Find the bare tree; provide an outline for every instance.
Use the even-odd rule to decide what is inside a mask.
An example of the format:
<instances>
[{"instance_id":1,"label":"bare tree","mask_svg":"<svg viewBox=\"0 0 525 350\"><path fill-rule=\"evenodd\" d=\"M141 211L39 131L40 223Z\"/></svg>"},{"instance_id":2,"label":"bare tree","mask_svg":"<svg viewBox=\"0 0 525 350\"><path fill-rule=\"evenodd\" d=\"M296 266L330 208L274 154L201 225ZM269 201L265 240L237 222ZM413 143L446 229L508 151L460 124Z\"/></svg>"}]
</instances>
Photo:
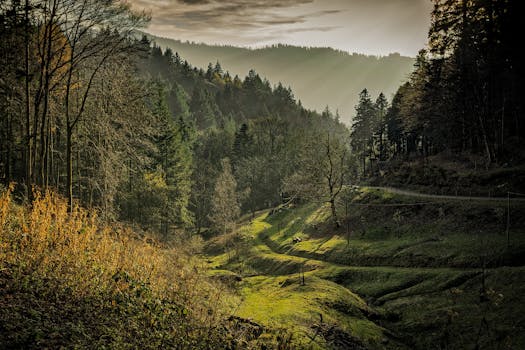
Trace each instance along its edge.
<instances>
[{"instance_id":1,"label":"bare tree","mask_svg":"<svg viewBox=\"0 0 525 350\"><path fill-rule=\"evenodd\" d=\"M24 58L25 92L25 120L26 142L25 153L26 161L25 168L27 199L30 199L32 194L32 185L31 178L32 174L31 161L31 135L30 112L30 91L29 87L30 83L29 60L30 40L29 5L29 0L25 0L24 13L25 35L24 34L25 41L24 46L25 52Z\"/></svg>"},{"instance_id":2,"label":"bare tree","mask_svg":"<svg viewBox=\"0 0 525 350\"><path fill-rule=\"evenodd\" d=\"M232 172L231 164L229 159L226 158L221 161L222 167L222 171L219 175L216 181L214 195L211 201L211 212L209 216L209 219L217 231L221 233L227 233L235 228L235 221L240 217L240 209L237 191L237 184Z\"/></svg>"},{"instance_id":3,"label":"bare tree","mask_svg":"<svg viewBox=\"0 0 525 350\"><path fill-rule=\"evenodd\" d=\"M328 133L324 136L320 135L311 136L311 141L306 147L302 156L300 170L290 177L285 182L285 190L296 197L305 197L309 199L320 200L330 204L332 219L334 224L338 229L341 225L338 216L336 207L337 199L341 192L351 168L351 164L347 146L341 139L334 135Z\"/></svg>"},{"instance_id":4,"label":"bare tree","mask_svg":"<svg viewBox=\"0 0 525 350\"><path fill-rule=\"evenodd\" d=\"M330 141L330 136L328 133L326 141L323 145L325 150L325 163L327 166L323 172L329 191L329 201L331 209L333 221L337 228L341 226L337 215L336 204L336 199L341 192L348 169L347 164L347 150L345 146L339 142Z\"/></svg>"},{"instance_id":5,"label":"bare tree","mask_svg":"<svg viewBox=\"0 0 525 350\"><path fill-rule=\"evenodd\" d=\"M110 219L115 217L116 213L114 202L119 186L125 182L129 182L133 176L130 162L138 168L142 168L147 159L143 159L141 150L146 149L153 154L152 145L148 142L152 137L156 123L155 119L143 101L146 93L144 83L137 78L133 76L132 63L125 57L117 57L108 62L101 71L92 88L92 98L87 101L85 111L85 117L79 121L76 133L76 143L72 151L79 159L73 172L79 174L74 187L88 207L101 207L104 219Z\"/></svg>"},{"instance_id":6,"label":"bare tree","mask_svg":"<svg viewBox=\"0 0 525 350\"><path fill-rule=\"evenodd\" d=\"M25 77L24 106L25 111L24 134L25 181L27 189L27 197L30 198L33 184L46 188L48 181L48 171L54 167L49 161L53 139L53 125L61 124L65 125L66 151L67 196L71 207L73 196L73 156L72 151L76 129L86 110L86 104L92 94L92 87L103 69L114 58L133 49L136 41L132 38L133 31L144 24L149 19L142 13L134 13L127 2L119 0L25 0L21 17L24 28L24 63L23 72Z\"/></svg>"},{"instance_id":7,"label":"bare tree","mask_svg":"<svg viewBox=\"0 0 525 350\"><path fill-rule=\"evenodd\" d=\"M73 138L77 124L83 117L88 99L96 77L111 58L133 49L133 42L129 39L135 29L143 24L147 18L143 15L134 14L128 5L119 1L83 0L62 0L63 30L68 42L70 52L67 67L64 98L66 133L66 168L67 178L66 183L68 202L71 209L73 205Z\"/></svg>"}]
</instances>

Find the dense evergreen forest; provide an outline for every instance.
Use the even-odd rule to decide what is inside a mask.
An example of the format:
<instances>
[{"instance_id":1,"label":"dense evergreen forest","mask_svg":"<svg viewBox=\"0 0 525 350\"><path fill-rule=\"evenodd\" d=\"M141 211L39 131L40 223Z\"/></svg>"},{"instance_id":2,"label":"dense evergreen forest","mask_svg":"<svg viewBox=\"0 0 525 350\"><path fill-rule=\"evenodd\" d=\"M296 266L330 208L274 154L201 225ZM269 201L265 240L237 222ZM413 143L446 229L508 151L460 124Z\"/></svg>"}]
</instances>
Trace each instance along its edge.
<instances>
[{"instance_id":1,"label":"dense evergreen forest","mask_svg":"<svg viewBox=\"0 0 525 350\"><path fill-rule=\"evenodd\" d=\"M362 91L352 130L353 149L363 161L372 159L382 161L396 157L407 157L412 154L425 157L443 152L482 154L486 164L520 164L524 158L524 103L522 98L524 91L523 52L516 47L515 35L519 27L519 1L435 1L428 47L421 50L416 59L415 68L408 81L401 86L388 107L384 96L379 96L374 110L372 101L366 90Z\"/></svg>"},{"instance_id":2,"label":"dense evergreen forest","mask_svg":"<svg viewBox=\"0 0 525 350\"><path fill-rule=\"evenodd\" d=\"M207 71L195 68L169 49L163 51L145 38L136 41L133 32L145 19L116 4L100 5L90 19L82 17L83 6L93 6L89 3L76 5L66 1L35 5L27 10L16 1L5 4L2 19L2 69L6 72L2 76L1 179L4 184L18 182L17 190L31 200L33 187L57 189L69 198L71 208L74 201L90 208L99 208L106 219L125 219L166 235L173 228L229 227L242 212L253 212L279 204L285 195L285 180L301 171L306 149L315 149L314 144L347 142L348 130L328 108L321 114L307 110L297 102L291 90L279 83L275 86L252 70L242 79L222 70L220 63L210 65ZM232 212L215 214L224 200L231 200L223 210Z\"/></svg>"},{"instance_id":3,"label":"dense evergreen forest","mask_svg":"<svg viewBox=\"0 0 525 350\"><path fill-rule=\"evenodd\" d=\"M331 48L299 47L282 44L253 49L225 46L216 46L175 40L148 35L148 38L164 48L170 48L173 52L177 52L196 67L206 69L208 63L218 61L233 74L245 75L250 69L255 68L259 74L274 82L280 81L287 86L291 86L295 94L307 108L321 111L328 105L334 111L338 110L342 121L349 124L355 113L355 106L358 102L359 92L366 86L371 93L376 94L382 92L390 99L402 82L406 80L413 68L414 58L394 53L381 57L356 53L350 53Z\"/></svg>"},{"instance_id":4,"label":"dense evergreen forest","mask_svg":"<svg viewBox=\"0 0 525 350\"><path fill-rule=\"evenodd\" d=\"M382 92L375 100L365 88L360 95L350 136L346 128L328 108L321 114L303 108L289 87L272 84L251 69L245 77L233 76L222 68L220 62L210 63L206 70L195 67L170 49L162 49L147 39L135 40L135 30L147 22L145 16L132 13L125 5L98 5L92 19L82 16L83 7L92 4L44 3L28 7L16 1L2 4L2 115L0 151L0 177L5 185L16 180L20 192L30 199L33 187L57 189L69 198L71 206L74 198L85 206L101 208L104 217L138 222L167 234L169 227L210 227L214 193L221 190L217 180L223 172L232 173L237 212L252 212L278 204L287 195L286 180L303 172L315 141L319 152L324 152L320 140L351 145L352 153L364 175L377 170L374 166L396 158L433 155L444 151L483 154L487 164L517 162L523 158L523 115L521 57L511 38L517 24L514 2L437 2L432 17L428 49L422 50L417 58L414 72L389 103ZM346 182L358 172L345 168Z\"/></svg>"}]
</instances>

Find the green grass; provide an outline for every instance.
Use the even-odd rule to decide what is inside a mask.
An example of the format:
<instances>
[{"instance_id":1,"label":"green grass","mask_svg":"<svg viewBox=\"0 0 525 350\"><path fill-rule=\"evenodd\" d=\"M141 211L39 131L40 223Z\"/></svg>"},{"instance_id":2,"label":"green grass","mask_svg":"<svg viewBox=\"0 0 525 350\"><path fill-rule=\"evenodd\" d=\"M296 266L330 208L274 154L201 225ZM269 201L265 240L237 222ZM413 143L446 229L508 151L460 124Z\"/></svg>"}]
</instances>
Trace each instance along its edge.
<instances>
[{"instance_id":1,"label":"green grass","mask_svg":"<svg viewBox=\"0 0 525 350\"><path fill-rule=\"evenodd\" d=\"M235 287L243 300L236 311L239 316L251 319L271 329L285 329L293 334L292 345L298 348L331 348L335 346L333 340L316 334L315 327L323 314L323 322L352 336L370 349L412 349L472 347L477 344L482 348L520 348L523 344L523 296L525 276L521 266L525 250L524 219L519 219L525 208L513 207L512 245L507 247L506 236L502 234L502 221L505 217L505 207L498 203L450 202L412 207L388 207L367 205L410 203L413 199L376 190L366 189L352 195L348 219L351 235L347 236L345 220L341 229L335 230L331 222L329 208L322 204L310 204L281 209L271 216L264 212L240 228L235 237L242 242L242 249L226 250L221 254L209 255L210 266L219 274L230 270L244 277ZM340 216L345 219L344 212L340 204ZM301 285L302 272L305 278L306 285ZM300 242L294 244L294 238L301 238Z\"/></svg>"},{"instance_id":2,"label":"green grass","mask_svg":"<svg viewBox=\"0 0 525 350\"><path fill-rule=\"evenodd\" d=\"M505 205L498 203L455 203L445 202L438 205L430 205L413 208L409 207L351 207L348 219L349 231L345 227L334 232L328 223L330 212L326 205L307 205L292 210L288 210L261 220L273 226L265 228L265 234L261 236L264 242L274 250L291 254L340 264L408 267L413 266L446 267L477 267L484 263L492 266L504 263L512 264L516 258L516 252L525 251L525 235L521 234L524 224L521 217L525 216L524 206L513 208L513 216L517 220L511 228L512 249L507 249ZM404 204L414 200L374 189L365 189L354 197L351 203L356 204L366 203L371 204ZM294 236L302 239L301 243L293 244ZM340 217L344 214L340 204Z\"/></svg>"},{"instance_id":3,"label":"green grass","mask_svg":"<svg viewBox=\"0 0 525 350\"><path fill-rule=\"evenodd\" d=\"M237 312L240 316L253 319L270 327L285 327L292 330L296 346L304 346L308 344L315 348L326 344L319 338L311 341L315 334L313 325L320 322L321 314L325 323L338 325L351 334L368 343L377 343L383 338L383 329L365 318L368 308L365 302L355 294L335 283L319 278L312 274L306 274L305 279L305 285L301 284L300 274L286 276L272 277L261 276L248 278L241 284L241 293L243 300Z\"/></svg>"}]
</instances>

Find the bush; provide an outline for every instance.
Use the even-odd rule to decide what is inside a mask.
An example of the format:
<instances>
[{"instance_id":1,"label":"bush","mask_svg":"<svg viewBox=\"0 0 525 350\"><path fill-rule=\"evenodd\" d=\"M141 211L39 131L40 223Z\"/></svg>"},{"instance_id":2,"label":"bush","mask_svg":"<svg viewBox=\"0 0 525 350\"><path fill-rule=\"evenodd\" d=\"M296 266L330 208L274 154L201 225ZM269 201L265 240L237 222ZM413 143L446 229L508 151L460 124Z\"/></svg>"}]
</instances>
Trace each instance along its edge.
<instances>
[{"instance_id":1,"label":"bush","mask_svg":"<svg viewBox=\"0 0 525 350\"><path fill-rule=\"evenodd\" d=\"M125 227L105 225L98 220L96 213L76 206L69 214L66 202L55 193L36 194L31 207L21 207L11 202L10 189L0 194L0 345L9 348L132 348L223 348L231 341L230 332L222 323L228 317L223 311L228 309L223 301L229 298L222 286L213 283L202 274L186 255L177 250L165 248L147 237L141 237Z\"/></svg>"}]
</instances>

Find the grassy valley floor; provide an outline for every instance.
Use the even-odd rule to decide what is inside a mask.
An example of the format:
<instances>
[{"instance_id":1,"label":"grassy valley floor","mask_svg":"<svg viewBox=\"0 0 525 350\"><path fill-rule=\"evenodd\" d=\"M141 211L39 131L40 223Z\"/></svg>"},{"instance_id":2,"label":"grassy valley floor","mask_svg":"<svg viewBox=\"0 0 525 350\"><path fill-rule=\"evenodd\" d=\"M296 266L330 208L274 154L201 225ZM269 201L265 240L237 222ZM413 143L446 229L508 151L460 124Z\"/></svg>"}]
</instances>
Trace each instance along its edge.
<instances>
[{"instance_id":1,"label":"grassy valley floor","mask_svg":"<svg viewBox=\"0 0 525 350\"><path fill-rule=\"evenodd\" d=\"M261 338L280 332L292 348L317 349L520 349L525 348L524 317L525 268L523 262L525 247L525 202L512 203L508 246L506 232L507 206L505 202L464 201L436 199L424 201L375 189L364 189L347 194L347 203L340 203L342 227L336 230L331 222L329 208L322 203L301 205L259 213L253 220L245 222L237 232L210 240L205 247L210 274L227 283L240 294L242 300L234 313L242 320L265 328Z\"/></svg>"}]
</instances>

